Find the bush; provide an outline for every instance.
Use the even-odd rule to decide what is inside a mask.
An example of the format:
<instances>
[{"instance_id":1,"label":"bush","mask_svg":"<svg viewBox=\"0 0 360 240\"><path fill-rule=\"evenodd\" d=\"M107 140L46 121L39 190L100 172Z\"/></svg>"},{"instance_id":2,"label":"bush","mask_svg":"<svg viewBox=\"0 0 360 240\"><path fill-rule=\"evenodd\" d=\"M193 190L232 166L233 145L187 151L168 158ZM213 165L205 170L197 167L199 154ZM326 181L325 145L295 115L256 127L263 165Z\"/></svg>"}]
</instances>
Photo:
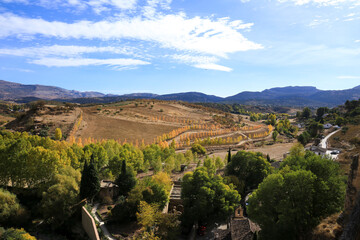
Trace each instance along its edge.
<instances>
[{"instance_id":1,"label":"bush","mask_svg":"<svg viewBox=\"0 0 360 240\"><path fill-rule=\"evenodd\" d=\"M206 154L206 149L202 146L199 144L193 144L191 148L191 150L194 154L195 153L202 155Z\"/></svg>"}]
</instances>

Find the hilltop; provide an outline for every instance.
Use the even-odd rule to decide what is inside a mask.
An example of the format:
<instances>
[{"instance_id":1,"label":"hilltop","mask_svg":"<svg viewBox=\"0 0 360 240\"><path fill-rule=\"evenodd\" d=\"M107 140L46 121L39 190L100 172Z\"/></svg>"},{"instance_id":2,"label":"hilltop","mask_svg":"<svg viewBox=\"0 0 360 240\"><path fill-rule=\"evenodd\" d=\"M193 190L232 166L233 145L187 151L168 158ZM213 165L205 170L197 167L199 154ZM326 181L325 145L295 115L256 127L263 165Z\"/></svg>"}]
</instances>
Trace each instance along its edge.
<instances>
[{"instance_id":1,"label":"hilltop","mask_svg":"<svg viewBox=\"0 0 360 240\"><path fill-rule=\"evenodd\" d=\"M26 85L10 82L0 80L0 100L14 100L18 102L28 102L40 99L64 101L83 104L86 103L108 103L117 102L122 100L141 99L149 99L168 100L183 101L193 103L235 103L248 105L265 106L311 107L319 107L323 106L332 107L340 105L347 100L356 100L360 98L360 86L349 89L341 90L320 90L311 86L298 86L278 87L264 90L260 92L255 92L245 91L225 98L212 95L208 95L200 92L191 92L167 94L161 95L150 93L136 93L120 95L108 95L97 92L81 92L73 90L68 90L58 87L38 85Z\"/></svg>"}]
</instances>

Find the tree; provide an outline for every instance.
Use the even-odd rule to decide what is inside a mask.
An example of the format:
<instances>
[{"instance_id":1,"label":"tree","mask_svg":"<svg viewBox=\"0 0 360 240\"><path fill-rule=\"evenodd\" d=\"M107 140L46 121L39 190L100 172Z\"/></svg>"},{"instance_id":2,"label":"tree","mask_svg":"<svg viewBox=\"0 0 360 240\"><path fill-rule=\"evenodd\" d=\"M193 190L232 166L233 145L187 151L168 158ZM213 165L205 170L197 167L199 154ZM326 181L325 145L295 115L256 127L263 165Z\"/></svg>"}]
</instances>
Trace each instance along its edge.
<instances>
[{"instance_id":1,"label":"tree","mask_svg":"<svg viewBox=\"0 0 360 240\"><path fill-rule=\"evenodd\" d=\"M194 172L186 173L183 178L182 189L182 193L181 197L183 201L184 208L184 212L182 216L182 224L185 226L191 226L195 222L200 223L206 221L218 221L225 220L235 209L239 204L241 198L237 191L233 189L232 185L229 186L225 184L220 176L209 175L205 167L199 167Z\"/></svg>"},{"instance_id":2,"label":"tree","mask_svg":"<svg viewBox=\"0 0 360 240\"><path fill-rule=\"evenodd\" d=\"M265 178L256 191L249 197L248 213L251 219L258 223L262 229L261 234L264 239L304 239L311 230L324 218L341 210L343 204L345 193L345 184L341 175L339 165L331 160L322 158L312 153L301 151L300 147L296 146L281 166L281 170L277 174L272 174Z\"/></svg>"},{"instance_id":3,"label":"tree","mask_svg":"<svg viewBox=\"0 0 360 240\"><path fill-rule=\"evenodd\" d=\"M53 177L52 183L53 185L49 188L43 194L41 205L42 212L45 219L49 221L54 228L61 226L64 222L70 218L75 211L74 207L79 201L78 197L79 195L79 185L81 177L79 172L75 170L69 166L68 166L63 169L58 174Z\"/></svg>"},{"instance_id":4,"label":"tree","mask_svg":"<svg viewBox=\"0 0 360 240\"><path fill-rule=\"evenodd\" d=\"M231 161L231 156L232 158L231 153L231 148L229 148L227 158L227 163L230 163Z\"/></svg>"},{"instance_id":5,"label":"tree","mask_svg":"<svg viewBox=\"0 0 360 240\"><path fill-rule=\"evenodd\" d=\"M56 128L55 131L55 140L61 140L62 138L62 132L60 128Z\"/></svg>"},{"instance_id":6,"label":"tree","mask_svg":"<svg viewBox=\"0 0 360 240\"><path fill-rule=\"evenodd\" d=\"M92 159L89 165L88 165L86 161L82 172L80 187L80 195L81 199L85 199L86 198L91 200L92 201L96 194L99 192L100 188L100 182L99 177L94 165L94 164Z\"/></svg>"},{"instance_id":7,"label":"tree","mask_svg":"<svg viewBox=\"0 0 360 240\"><path fill-rule=\"evenodd\" d=\"M149 204L143 201L141 201L139 205L139 210L137 214L136 214L138 222L142 226L144 231L150 235L156 235L150 238L145 239L156 239L156 237L161 237L158 239L177 239L176 237L178 233L178 229L179 225L178 217L174 214L164 214L160 212L157 206L153 204ZM141 238L144 239L146 238Z\"/></svg>"},{"instance_id":8,"label":"tree","mask_svg":"<svg viewBox=\"0 0 360 240\"><path fill-rule=\"evenodd\" d=\"M276 142L277 136L278 136L278 132L277 131L273 131L272 136L274 142Z\"/></svg>"},{"instance_id":9,"label":"tree","mask_svg":"<svg viewBox=\"0 0 360 240\"><path fill-rule=\"evenodd\" d=\"M18 229L10 228L6 230L0 227L0 239L3 240L36 240L36 238L32 236L23 229Z\"/></svg>"},{"instance_id":10,"label":"tree","mask_svg":"<svg viewBox=\"0 0 360 240\"><path fill-rule=\"evenodd\" d=\"M322 107L318 108L316 112L317 120L318 120L322 119L324 114L329 112L329 109L326 107Z\"/></svg>"},{"instance_id":11,"label":"tree","mask_svg":"<svg viewBox=\"0 0 360 240\"><path fill-rule=\"evenodd\" d=\"M235 155L233 156L231 161L226 167L226 175L230 176L232 175L238 177L239 181L244 183L245 187L244 191L257 188L258 184L261 183L266 176L271 173L272 169L271 165L266 160L261 153L249 152L244 151L240 151ZM246 194L243 191L242 194Z\"/></svg>"},{"instance_id":12,"label":"tree","mask_svg":"<svg viewBox=\"0 0 360 240\"><path fill-rule=\"evenodd\" d=\"M323 129L323 124L319 123L315 121L310 121L312 122L308 125L307 130L309 133L311 137L316 137Z\"/></svg>"},{"instance_id":13,"label":"tree","mask_svg":"<svg viewBox=\"0 0 360 240\"><path fill-rule=\"evenodd\" d=\"M309 119L311 115L311 111L310 108L306 107L305 107L302 112L301 116L303 117L301 118L308 119Z\"/></svg>"},{"instance_id":14,"label":"tree","mask_svg":"<svg viewBox=\"0 0 360 240\"><path fill-rule=\"evenodd\" d=\"M202 146L199 144L193 144L191 148L191 150L194 154L196 153L200 155L202 155L206 154L206 149Z\"/></svg>"},{"instance_id":15,"label":"tree","mask_svg":"<svg viewBox=\"0 0 360 240\"><path fill-rule=\"evenodd\" d=\"M305 131L297 137L297 139L301 144L305 146L310 140L311 138L310 134L306 131Z\"/></svg>"},{"instance_id":16,"label":"tree","mask_svg":"<svg viewBox=\"0 0 360 240\"><path fill-rule=\"evenodd\" d=\"M274 126L276 125L276 115L274 114L270 114L268 117L268 121L267 119L268 124L272 124L270 125Z\"/></svg>"},{"instance_id":17,"label":"tree","mask_svg":"<svg viewBox=\"0 0 360 240\"><path fill-rule=\"evenodd\" d=\"M26 211L19 203L17 198L15 194L13 194L8 191L4 189L0 188L0 224L17 224L22 223L27 220L28 217Z\"/></svg>"},{"instance_id":18,"label":"tree","mask_svg":"<svg viewBox=\"0 0 360 240\"><path fill-rule=\"evenodd\" d=\"M115 181L119 188L119 194L122 195L127 196L131 189L135 187L137 180L136 182L136 177L132 169L127 167L126 160L123 160L122 162L121 173L120 173Z\"/></svg>"}]
</instances>

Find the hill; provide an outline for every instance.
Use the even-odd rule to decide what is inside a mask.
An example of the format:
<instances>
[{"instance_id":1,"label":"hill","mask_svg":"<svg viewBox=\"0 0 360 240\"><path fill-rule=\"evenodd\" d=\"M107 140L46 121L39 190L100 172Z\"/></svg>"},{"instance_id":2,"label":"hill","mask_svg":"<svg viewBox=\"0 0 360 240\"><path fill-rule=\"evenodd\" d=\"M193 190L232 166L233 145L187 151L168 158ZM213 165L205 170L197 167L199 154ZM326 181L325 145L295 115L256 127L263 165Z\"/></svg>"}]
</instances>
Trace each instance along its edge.
<instances>
[{"instance_id":1,"label":"hill","mask_svg":"<svg viewBox=\"0 0 360 240\"><path fill-rule=\"evenodd\" d=\"M14 100L19 99L30 98L34 99L34 98L51 100L54 99L67 99L80 98L87 97L85 98L98 97L102 97L106 95L101 93L95 92L81 92L73 90L67 90L62 88L50 86L38 85L27 85L11 82L0 80L0 100Z\"/></svg>"},{"instance_id":2,"label":"hill","mask_svg":"<svg viewBox=\"0 0 360 240\"><path fill-rule=\"evenodd\" d=\"M149 99L168 100L183 101L193 103L197 102L206 103L235 103L248 105L265 106L277 106L300 107L308 106L311 107L318 107L322 106L333 107L341 104L347 100L358 100L360 97L360 85L351 89L341 90L320 90L311 86L295 86L271 88L260 92L253 92L245 91L230 97L223 98L198 92L190 92L159 95L151 93L136 93L121 95L107 95L97 92L82 92L49 86L37 85L24 85L0 80L0 100L15 100L19 102L27 102L39 99L64 101L83 104L88 103L106 103L117 102L122 100L139 99Z\"/></svg>"}]
</instances>

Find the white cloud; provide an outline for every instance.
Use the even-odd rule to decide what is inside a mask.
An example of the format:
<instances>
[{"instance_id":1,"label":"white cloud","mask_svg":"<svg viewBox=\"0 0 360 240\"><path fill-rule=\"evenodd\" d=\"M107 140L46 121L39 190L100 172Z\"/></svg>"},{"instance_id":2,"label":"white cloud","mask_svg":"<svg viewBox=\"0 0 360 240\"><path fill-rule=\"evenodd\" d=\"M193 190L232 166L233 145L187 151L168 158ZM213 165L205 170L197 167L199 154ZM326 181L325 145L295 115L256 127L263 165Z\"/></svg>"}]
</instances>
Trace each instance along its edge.
<instances>
[{"instance_id":1,"label":"white cloud","mask_svg":"<svg viewBox=\"0 0 360 240\"><path fill-rule=\"evenodd\" d=\"M124 47L102 47L82 46L78 46L70 45L66 46L62 45L52 45L54 46L33 47L12 49L8 48L0 49L0 55L24 56L29 57L33 57L56 56L75 56L87 53L102 53L106 52L110 53L130 55L134 55L133 49Z\"/></svg>"},{"instance_id":2,"label":"white cloud","mask_svg":"<svg viewBox=\"0 0 360 240\"><path fill-rule=\"evenodd\" d=\"M360 43L360 40L355 40L355 43Z\"/></svg>"},{"instance_id":3,"label":"white cloud","mask_svg":"<svg viewBox=\"0 0 360 240\"><path fill-rule=\"evenodd\" d=\"M182 63L188 64L194 67L204 69L223 71L229 72L233 70L232 69L228 67L217 64L215 63L219 61L219 59L218 58L211 56L198 56L183 54L184 55L175 54L170 57L176 60L177 60Z\"/></svg>"},{"instance_id":4,"label":"white cloud","mask_svg":"<svg viewBox=\"0 0 360 240\"><path fill-rule=\"evenodd\" d=\"M202 69L211 70L215 70L229 72L233 70L231 68L220 65L213 63L209 63L207 64L200 64L194 65L194 67Z\"/></svg>"},{"instance_id":5,"label":"white cloud","mask_svg":"<svg viewBox=\"0 0 360 240\"><path fill-rule=\"evenodd\" d=\"M313 4L323 6L334 6L342 4L359 4L359 0L278 0L278 2L292 2L296 4L297 5Z\"/></svg>"},{"instance_id":6,"label":"white cloud","mask_svg":"<svg viewBox=\"0 0 360 240\"><path fill-rule=\"evenodd\" d=\"M189 64L198 63L211 63L219 61L219 59L215 57L203 56L196 56L184 54L183 55L177 54L173 55L170 57L183 63L191 63Z\"/></svg>"},{"instance_id":7,"label":"white cloud","mask_svg":"<svg viewBox=\"0 0 360 240\"><path fill-rule=\"evenodd\" d=\"M17 71L21 72L25 72L29 73L34 72L33 70L20 68L15 68L1 67L2 70Z\"/></svg>"},{"instance_id":8,"label":"white cloud","mask_svg":"<svg viewBox=\"0 0 360 240\"><path fill-rule=\"evenodd\" d=\"M315 19L309 24L307 25L310 27L314 27L322 24L330 22L329 21L329 19Z\"/></svg>"},{"instance_id":9,"label":"white cloud","mask_svg":"<svg viewBox=\"0 0 360 240\"><path fill-rule=\"evenodd\" d=\"M39 6L47 8L73 7L82 10L86 9L90 7L97 13L113 9L124 10L132 9L136 8L137 0L0 0L0 2L9 3L20 3Z\"/></svg>"},{"instance_id":10,"label":"white cloud","mask_svg":"<svg viewBox=\"0 0 360 240\"><path fill-rule=\"evenodd\" d=\"M178 14L160 15L153 19L146 19L139 17L129 18L125 18L115 21L100 21L96 22L88 21L81 21L70 23L55 21L49 21L39 18L27 18L9 14L0 14L0 38L12 37L35 36L51 37L63 39L87 39L114 40L126 39L133 40L140 40L150 42L154 42L165 48L187 51L192 51L200 53L220 56L225 57L230 53L264 48L261 45L253 42L244 37L238 30L242 28L249 28L250 24L244 24L238 21L218 20L196 17L192 18L188 18L183 14Z\"/></svg>"},{"instance_id":11,"label":"white cloud","mask_svg":"<svg viewBox=\"0 0 360 240\"><path fill-rule=\"evenodd\" d=\"M360 79L360 76L339 76L336 78L341 79Z\"/></svg>"},{"instance_id":12,"label":"white cloud","mask_svg":"<svg viewBox=\"0 0 360 240\"><path fill-rule=\"evenodd\" d=\"M101 65L105 65L115 67L116 70L123 67L135 67L139 65L147 65L151 63L145 61L134 59L126 59L122 58L114 59L100 59L78 58L40 58L42 59L31 60L30 63L41 65L49 67L71 67L88 66L92 65L94 66Z\"/></svg>"}]
</instances>

